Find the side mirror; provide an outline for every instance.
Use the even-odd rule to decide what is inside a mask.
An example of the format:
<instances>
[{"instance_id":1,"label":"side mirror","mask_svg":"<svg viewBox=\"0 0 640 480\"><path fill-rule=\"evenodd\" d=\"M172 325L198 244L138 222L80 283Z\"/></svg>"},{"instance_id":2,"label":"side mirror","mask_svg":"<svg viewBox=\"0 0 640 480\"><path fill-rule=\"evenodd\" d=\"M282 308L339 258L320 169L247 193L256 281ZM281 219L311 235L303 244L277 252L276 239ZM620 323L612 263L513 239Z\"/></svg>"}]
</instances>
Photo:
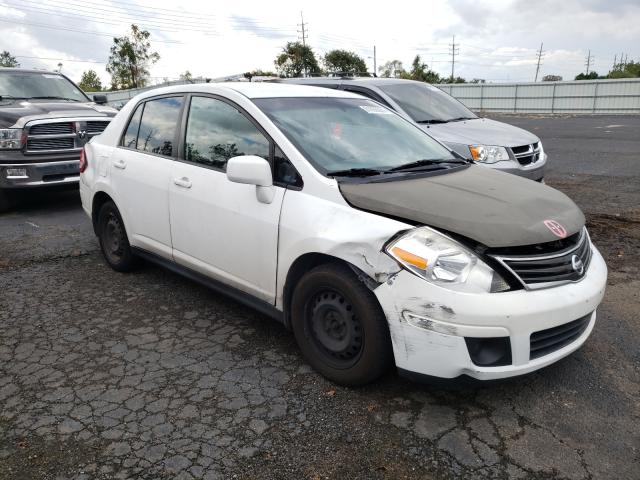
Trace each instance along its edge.
<instances>
[{"instance_id":1,"label":"side mirror","mask_svg":"<svg viewBox=\"0 0 640 480\"><path fill-rule=\"evenodd\" d=\"M243 184L256 185L256 198L262 203L271 203L275 195L275 189L273 186L273 179L270 165L264 158L253 155L246 155L229 158L226 167L226 174L229 181Z\"/></svg>"},{"instance_id":2,"label":"side mirror","mask_svg":"<svg viewBox=\"0 0 640 480\"><path fill-rule=\"evenodd\" d=\"M103 104L101 105L107 104L107 96L103 94L94 94L93 97L93 101L98 104Z\"/></svg>"},{"instance_id":3,"label":"side mirror","mask_svg":"<svg viewBox=\"0 0 640 480\"><path fill-rule=\"evenodd\" d=\"M231 182L247 184L266 187L272 186L273 182L272 177L271 168L268 162L264 158L253 155L244 155L230 158L227 163L226 170L227 177Z\"/></svg>"}]
</instances>

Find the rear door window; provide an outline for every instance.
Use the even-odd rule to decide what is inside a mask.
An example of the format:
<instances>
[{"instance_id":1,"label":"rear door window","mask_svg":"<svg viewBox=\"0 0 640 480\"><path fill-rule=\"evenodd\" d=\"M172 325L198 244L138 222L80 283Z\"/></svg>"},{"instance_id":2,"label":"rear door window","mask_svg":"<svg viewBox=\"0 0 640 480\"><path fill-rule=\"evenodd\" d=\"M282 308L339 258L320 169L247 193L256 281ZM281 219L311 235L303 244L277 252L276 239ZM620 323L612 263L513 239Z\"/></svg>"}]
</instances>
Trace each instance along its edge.
<instances>
[{"instance_id":1,"label":"rear door window","mask_svg":"<svg viewBox=\"0 0 640 480\"><path fill-rule=\"evenodd\" d=\"M136 146L137 150L170 157L176 154L175 149L176 141L178 137L180 117L183 101L183 97L167 97L158 99L148 100L145 104L140 123Z\"/></svg>"}]
</instances>

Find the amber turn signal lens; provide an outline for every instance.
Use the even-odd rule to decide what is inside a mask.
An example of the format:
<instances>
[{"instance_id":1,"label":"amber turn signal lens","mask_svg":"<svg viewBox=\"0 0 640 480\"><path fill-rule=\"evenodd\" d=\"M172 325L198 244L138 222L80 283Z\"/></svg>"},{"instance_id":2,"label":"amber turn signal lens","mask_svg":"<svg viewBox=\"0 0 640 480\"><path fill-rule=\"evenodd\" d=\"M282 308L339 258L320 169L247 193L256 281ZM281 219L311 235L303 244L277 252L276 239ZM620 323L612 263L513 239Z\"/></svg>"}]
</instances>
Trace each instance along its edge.
<instances>
[{"instance_id":1,"label":"amber turn signal lens","mask_svg":"<svg viewBox=\"0 0 640 480\"><path fill-rule=\"evenodd\" d=\"M428 264L427 260L421 257L411 253L398 247L394 247L392 250L393 254L398 258L412 265L424 270L426 269Z\"/></svg>"}]
</instances>

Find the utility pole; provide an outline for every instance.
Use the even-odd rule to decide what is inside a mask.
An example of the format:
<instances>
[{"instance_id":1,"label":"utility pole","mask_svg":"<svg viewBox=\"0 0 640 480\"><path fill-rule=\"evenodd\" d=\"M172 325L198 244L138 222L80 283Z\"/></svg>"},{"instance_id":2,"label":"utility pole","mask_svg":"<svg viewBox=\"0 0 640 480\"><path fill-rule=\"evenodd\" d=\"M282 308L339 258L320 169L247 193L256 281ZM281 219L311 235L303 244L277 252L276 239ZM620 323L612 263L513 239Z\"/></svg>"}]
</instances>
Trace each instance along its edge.
<instances>
[{"instance_id":1,"label":"utility pole","mask_svg":"<svg viewBox=\"0 0 640 480\"><path fill-rule=\"evenodd\" d=\"M590 67L593 61L593 57L590 52L590 48L588 51L588 54L585 61L586 70L586 74L588 77L589 73Z\"/></svg>"},{"instance_id":2,"label":"utility pole","mask_svg":"<svg viewBox=\"0 0 640 480\"><path fill-rule=\"evenodd\" d=\"M612 69L613 71L616 67L617 61L617 54L614 55L614 60Z\"/></svg>"},{"instance_id":3,"label":"utility pole","mask_svg":"<svg viewBox=\"0 0 640 480\"><path fill-rule=\"evenodd\" d=\"M540 51L539 49L538 56L537 65L535 77L534 82L537 82L541 61L543 54L543 42L541 42Z\"/></svg>"},{"instance_id":4,"label":"utility pole","mask_svg":"<svg viewBox=\"0 0 640 480\"><path fill-rule=\"evenodd\" d=\"M308 75L306 63L305 52L306 54L306 44L307 28L306 30L307 23L304 22L303 13L301 10L301 23L297 26L302 28L300 29L302 30L298 30L298 33L301 33L302 37L302 41L304 49L302 57L304 73L304 76L307 77Z\"/></svg>"},{"instance_id":5,"label":"utility pole","mask_svg":"<svg viewBox=\"0 0 640 480\"><path fill-rule=\"evenodd\" d=\"M374 44L373 49L373 65L374 69L373 74L374 77L377 77L377 62L376 51L376 47Z\"/></svg>"},{"instance_id":6,"label":"utility pole","mask_svg":"<svg viewBox=\"0 0 640 480\"><path fill-rule=\"evenodd\" d=\"M459 52L459 44L455 44L455 35L453 35L452 45L451 43L450 46L451 48L450 53L452 57L451 81L452 83L454 82L455 66L455 57Z\"/></svg>"}]
</instances>

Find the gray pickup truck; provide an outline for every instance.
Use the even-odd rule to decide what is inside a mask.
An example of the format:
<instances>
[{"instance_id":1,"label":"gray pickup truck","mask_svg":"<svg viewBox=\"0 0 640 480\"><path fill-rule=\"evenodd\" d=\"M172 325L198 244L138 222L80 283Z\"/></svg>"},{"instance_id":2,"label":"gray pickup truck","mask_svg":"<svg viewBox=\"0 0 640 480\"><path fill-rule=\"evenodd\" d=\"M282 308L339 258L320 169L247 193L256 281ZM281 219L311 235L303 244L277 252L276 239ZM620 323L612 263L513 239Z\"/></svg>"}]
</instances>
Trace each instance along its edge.
<instances>
[{"instance_id":1,"label":"gray pickup truck","mask_svg":"<svg viewBox=\"0 0 640 480\"><path fill-rule=\"evenodd\" d=\"M79 162L81 149L91 138L104 130L117 111L105 105L107 98L103 95L94 95L93 101L84 94L81 89L65 76L56 72L10 68L0 68L0 212L9 209L18 190L78 184L79 176Z\"/></svg>"},{"instance_id":2,"label":"gray pickup truck","mask_svg":"<svg viewBox=\"0 0 640 480\"><path fill-rule=\"evenodd\" d=\"M291 83L337 89L353 92L374 100L394 110L402 116L416 124L431 136L464 157L494 169L538 181L543 181L547 158L540 139L532 133L511 125L478 116L457 100L436 87L423 82L391 78L353 77L306 78L280 79L275 82Z\"/></svg>"}]
</instances>

